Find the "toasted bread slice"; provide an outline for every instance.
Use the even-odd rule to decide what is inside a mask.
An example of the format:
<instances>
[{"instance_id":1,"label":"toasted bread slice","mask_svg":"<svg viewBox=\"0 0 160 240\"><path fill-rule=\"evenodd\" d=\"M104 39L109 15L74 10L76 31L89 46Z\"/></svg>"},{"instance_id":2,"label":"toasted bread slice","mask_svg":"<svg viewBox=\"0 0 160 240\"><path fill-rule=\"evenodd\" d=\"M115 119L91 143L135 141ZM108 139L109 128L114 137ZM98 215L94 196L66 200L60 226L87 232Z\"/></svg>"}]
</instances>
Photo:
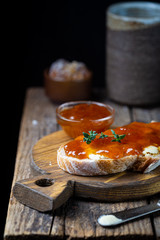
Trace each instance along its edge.
<instances>
[{"instance_id":1,"label":"toasted bread slice","mask_svg":"<svg viewBox=\"0 0 160 240\"><path fill-rule=\"evenodd\" d=\"M89 153L86 158L80 158L68 155L66 149L65 151L65 146L61 146L58 150L57 155L57 161L60 168L67 172L71 174L87 176L104 175L115 173L122 172L126 170L131 169L134 171L149 172L154 169L160 165L160 146L158 145L160 142L160 123L151 125L152 123L145 126L142 122L143 127L148 127L147 131L143 135L141 138L141 142L143 142L142 140L150 137L151 139L147 140L148 146L141 146L142 150L141 150L140 154L125 154L119 158L112 158L108 157L102 153L102 154L95 153L95 148L94 150L95 145L91 144L90 146L85 146L86 143L83 142L83 137L79 137L72 141L77 141L76 144L80 142L86 151L85 147L89 149ZM128 137L120 143L113 143L112 142L113 146L110 144L114 152L114 147L122 149L126 146L131 139L130 135L132 134L136 134L137 128L141 123L135 123L134 128L135 126L134 132L132 131L131 133L127 130L126 131L126 136L128 132ZM124 129L130 129L134 125L126 125ZM130 146L134 145L136 151L136 143L130 142ZM153 139L152 135L157 133L157 138ZM95 141L103 141L103 139L98 139ZM101 148L98 149L97 153L101 151ZM142 131L142 128L139 128L139 131ZM105 131L105 134L109 132ZM140 144L137 139L138 144Z\"/></svg>"}]
</instances>

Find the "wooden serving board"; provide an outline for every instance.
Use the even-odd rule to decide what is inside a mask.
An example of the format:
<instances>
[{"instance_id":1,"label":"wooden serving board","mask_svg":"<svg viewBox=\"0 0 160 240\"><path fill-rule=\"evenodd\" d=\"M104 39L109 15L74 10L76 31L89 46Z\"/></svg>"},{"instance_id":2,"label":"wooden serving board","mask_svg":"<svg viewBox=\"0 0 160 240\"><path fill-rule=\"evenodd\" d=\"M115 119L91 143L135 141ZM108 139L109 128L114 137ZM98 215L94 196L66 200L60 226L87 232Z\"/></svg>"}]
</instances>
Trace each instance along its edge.
<instances>
[{"instance_id":1,"label":"wooden serving board","mask_svg":"<svg viewBox=\"0 0 160 240\"><path fill-rule=\"evenodd\" d=\"M72 175L61 170L57 164L57 150L61 145L66 143L72 139L66 135L64 131L58 131L44 137L35 144L32 150L33 159L31 165L42 174L39 176L31 179L27 179L17 182L16 183L13 190L14 196L22 203L43 212L56 209L64 203L73 195L80 197L96 199L96 200L112 202L147 197L160 192L160 167L146 174L126 171L121 173L113 174L107 176L87 177Z\"/></svg>"}]
</instances>

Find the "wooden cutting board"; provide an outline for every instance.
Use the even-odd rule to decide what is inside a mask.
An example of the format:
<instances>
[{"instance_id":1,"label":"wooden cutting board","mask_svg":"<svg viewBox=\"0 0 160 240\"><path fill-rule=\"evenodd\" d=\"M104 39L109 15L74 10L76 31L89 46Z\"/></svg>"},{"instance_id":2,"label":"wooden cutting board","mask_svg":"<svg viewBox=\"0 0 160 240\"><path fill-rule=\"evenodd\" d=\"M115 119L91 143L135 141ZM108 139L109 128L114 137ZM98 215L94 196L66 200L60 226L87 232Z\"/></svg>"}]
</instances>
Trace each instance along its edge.
<instances>
[{"instance_id":1,"label":"wooden cutting board","mask_svg":"<svg viewBox=\"0 0 160 240\"><path fill-rule=\"evenodd\" d=\"M37 177L20 181L16 183L13 189L14 196L22 203L33 208L43 212L53 210L59 207L69 199L73 195L80 197L96 199L95 200L112 202L147 197L160 192L160 167L149 173L145 174L127 171L121 173L113 174L107 176L87 177L72 175L65 172L58 167L57 162L57 150L59 146L66 143L72 139L66 135L64 131L58 131L44 137L35 144L32 150L32 154L33 158L31 164L41 174Z\"/></svg>"}]
</instances>

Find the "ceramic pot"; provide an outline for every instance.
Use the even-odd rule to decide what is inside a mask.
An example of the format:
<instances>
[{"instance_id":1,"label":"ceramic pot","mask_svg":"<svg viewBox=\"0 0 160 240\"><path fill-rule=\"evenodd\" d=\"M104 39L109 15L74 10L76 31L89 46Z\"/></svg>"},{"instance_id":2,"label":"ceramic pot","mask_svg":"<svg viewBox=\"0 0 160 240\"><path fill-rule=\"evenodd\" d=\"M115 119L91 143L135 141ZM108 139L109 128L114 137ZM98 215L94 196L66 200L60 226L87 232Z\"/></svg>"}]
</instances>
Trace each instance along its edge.
<instances>
[{"instance_id":1,"label":"ceramic pot","mask_svg":"<svg viewBox=\"0 0 160 240\"><path fill-rule=\"evenodd\" d=\"M159 91L160 87L160 3L144 2L125 2L111 5L107 10L107 44L106 51L107 49L106 60L106 82L107 94L109 98L123 104L134 105L149 105L157 103L160 103L160 95Z\"/></svg>"}]
</instances>

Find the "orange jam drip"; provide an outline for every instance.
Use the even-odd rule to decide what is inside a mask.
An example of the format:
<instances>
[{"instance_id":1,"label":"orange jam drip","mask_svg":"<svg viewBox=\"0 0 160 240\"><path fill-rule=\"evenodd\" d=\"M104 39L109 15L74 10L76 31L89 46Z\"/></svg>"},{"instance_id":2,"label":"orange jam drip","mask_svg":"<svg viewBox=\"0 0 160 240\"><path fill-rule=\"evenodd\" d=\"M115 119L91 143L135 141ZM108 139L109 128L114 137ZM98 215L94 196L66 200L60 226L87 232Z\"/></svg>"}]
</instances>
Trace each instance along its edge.
<instances>
[{"instance_id":1,"label":"orange jam drip","mask_svg":"<svg viewBox=\"0 0 160 240\"><path fill-rule=\"evenodd\" d=\"M94 120L95 120L107 117L111 115L111 113L106 107L95 104L78 104L80 105L75 105L75 106L71 108L65 109L62 111L61 112L61 116L71 120L79 120L84 121L89 119Z\"/></svg>"},{"instance_id":2,"label":"orange jam drip","mask_svg":"<svg viewBox=\"0 0 160 240\"><path fill-rule=\"evenodd\" d=\"M98 154L103 156L107 158L116 159L131 155L141 155L145 147L151 146L160 146L160 122L149 123L149 124L137 122L134 122L128 125L114 129L116 134L120 135L125 134L126 136L121 141L121 143L117 142L111 142L115 137L108 137L103 139L99 139L100 135L101 134L97 135L95 139L89 144L83 141L83 135L79 136L75 140L71 141L64 146L65 151L67 156L74 157L81 159L89 158L89 154ZM103 133L106 135L113 135L111 130L107 130Z\"/></svg>"}]
</instances>

